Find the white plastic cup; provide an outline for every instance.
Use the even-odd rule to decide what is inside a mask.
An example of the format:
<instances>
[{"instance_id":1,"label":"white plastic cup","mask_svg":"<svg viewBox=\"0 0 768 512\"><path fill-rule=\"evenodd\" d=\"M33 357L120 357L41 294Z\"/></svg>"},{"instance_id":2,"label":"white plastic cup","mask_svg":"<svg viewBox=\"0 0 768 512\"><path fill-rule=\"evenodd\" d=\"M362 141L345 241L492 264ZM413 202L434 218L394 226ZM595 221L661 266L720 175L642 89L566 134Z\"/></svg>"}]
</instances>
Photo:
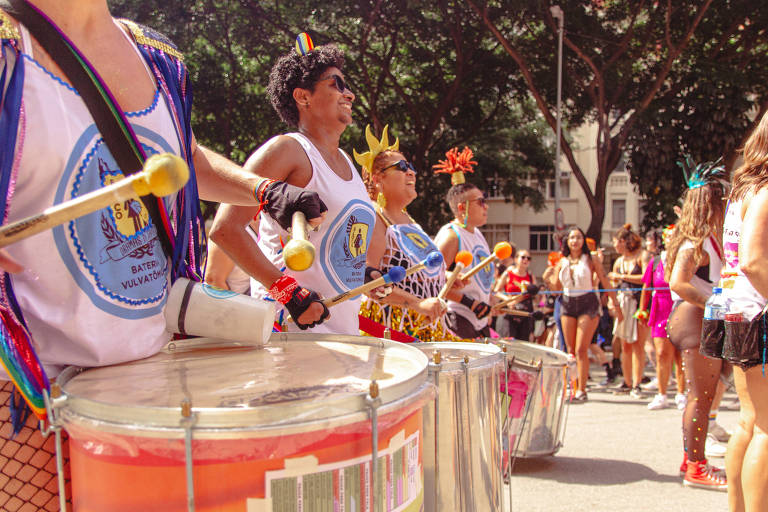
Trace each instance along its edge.
<instances>
[{"instance_id":1,"label":"white plastic cup","mask_svg":"<svg viewBox=\"0 0 768 512\"><path fill-rule=\"evenodd\" d=\"M197 336L231 340L263 345L271 334L275 313L274 303L258 299L232 291L218 288L207 284L195 282L185 278L178 278L171 288L165 310L166 327L169 332Z\"/></svg>"}]
</instances>

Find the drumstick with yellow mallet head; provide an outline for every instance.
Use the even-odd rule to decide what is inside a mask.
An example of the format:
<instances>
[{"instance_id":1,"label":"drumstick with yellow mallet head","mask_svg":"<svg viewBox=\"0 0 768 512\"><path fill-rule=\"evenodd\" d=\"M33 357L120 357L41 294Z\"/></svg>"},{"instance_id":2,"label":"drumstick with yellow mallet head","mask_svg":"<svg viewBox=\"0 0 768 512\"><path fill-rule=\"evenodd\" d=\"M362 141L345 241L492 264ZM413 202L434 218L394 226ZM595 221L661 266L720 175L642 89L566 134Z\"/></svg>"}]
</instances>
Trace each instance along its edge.
<instances>
[{"instance_id":1,"label":"drumstick with yellow mallet head","mask_svg":"<svg viewBox=\"0 0 768 512\"><path fill-rule=\"evenodd\" d=\"M492 254L485 258L474 267L460 277L462 279L466 279L473 276L485 267L497 259L500 260L507 258L512 255L512 246L507 242L498 242L495 246Z\"/></svg>"},{"instance_id":2,"label":"drumstick with yellow mallet head","mask_svg":"<svg viewBox=\"0 0 768 512\"><path fill-rule=\"evenodd\" d=\"M167 152L149 157L144 164L143 170L107 186L45 209L43 212L8 224L0 227L0 247L4 247L20 240L109 206L117 202L152 194L158 197L167 196L181 189L189 179L189 169L185 161L177 156Z\"/></svg>"},{"instance_id":3,"label":"drumstick with yellow mallet head","mask_svg":"<svg viewBox=\"0 0 768 512\"><path fill-rule=\"evenodd\" d=\"M470 252L464 250L457 253L455 257L455 265L454 270L442 288L438 295L439 299L445 300L453 284L459 276L463 269L471 265L472 260L472 256Z\"/></svg>"},{"instance_id":4,"label":"drumstick with yellow mallet head","mask_svg":"<svg viewBox=\"0 0 768 512\"><path fill-rule=\"evenodd\" d=\"M315 248L307 239L308 226L306 218L303 212L297 211L292 216L291 240L287 243L283 249L283 257L286 267L295 271L302 271L306 270L312 266L315 256Z\"/></svg>"}]
</instances>

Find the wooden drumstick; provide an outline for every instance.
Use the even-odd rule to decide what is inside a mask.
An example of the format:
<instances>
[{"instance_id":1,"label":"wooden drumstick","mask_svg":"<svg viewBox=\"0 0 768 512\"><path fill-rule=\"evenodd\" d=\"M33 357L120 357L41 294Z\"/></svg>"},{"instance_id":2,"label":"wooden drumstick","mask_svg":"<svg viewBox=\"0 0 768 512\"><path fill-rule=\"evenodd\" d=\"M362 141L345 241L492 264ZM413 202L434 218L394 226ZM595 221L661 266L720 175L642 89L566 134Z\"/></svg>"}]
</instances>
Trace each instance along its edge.
<instances>
[{"instance_id":1,"label":"wooden drumstick","mask_svg":"<svg viewBox=\"0 0 768 512\"><path fill-rule=\"evenodd\" d=\"M512 252L512 246L507 242L500 242L495 245L493 253L467 272L467 273L461 276L461 279L466 279L473 276L490 263L497 259L504 259L510 256Z\"/></svg>"},{"instance_id":2,"label":"wooden drumstick","mask_svg":"<svg viewBox=\"0 0 768 512\"><path fill-rule=\"evenodd\" d=\"M283 258L286 265L289 269L296 271L303 271L312 266L315 256L315 248L307 239L307 233L308 229L306 217L303 212L295 211L292 217L292 228L291 232L292 236L291 240L287 243L283 249Z\"/></svg>"},{"instance_id":3,"label":"wooden drumstick","mask_svg":"<svg viewBox=\"0 0 768 512\"><path fill-rule=\"evenodd\" d=\"M115 203L150 194L160 197L172 194L180 189L189 180L189 169L185 161L178 156L168 153L154 155L146 160L143 170L110 185L48 208L40 213L0 227L0 248L10 244L88 214Z\"/></svg>"},{"instance_id":4,"label":"wooden drumstick","mask_svg":"<svg viewBox=\"0 0 768 512\"><path fill-rule=\"evenodd\" d=\"M387 284L399 282L407 275L407 271L402 266L395 266L390 268L388 272L382 276L369 282L355 288L342 293L332 298L324 299L323 302L328 308L336 305L358 295L365 293L378 287Z\"/></svg>"},{"instance_id":5,"label":"wooden drumstick","mask_svg":"<svg viewBox=\"0 0 768 512\"><path fill-rule=\"evenodd\" d=\"M491 309L499 309L506 306L516 304L522 301L527 298L531 298L535 296L539 293L540 289L538 285L533 284L529 284L521 293L508 297L493 305Z\"/></svg>"},{"instance_id":6,"label":"wooden drumstick","mask_svg":"<svg viewBox=\"0 0 768 512\"><path fill-rule=\"evenodd\" d=\"M380 286L401 281L406 275L406 270L400 266L394 266L389 269L389 271L382 276L369 282L328 299L322 301L325 306L329 308ZM286 322L292 322L295 320L290 316L286 317Z\"/></svg>"},{"instance_id":7,"label":"wooden drumstick","mask_svg":"<svg viewBox=\"0 0 768 512\"><path fill-rule=\"evenodd\" d=\"M497 303L492 306L492 309L500 309L504 307L516 304L522 301L526 296L525 292L521 294L506 298L506 299Z\"/></svg>"},{"instance_id":8,"label":"wooden drumstick","mask_svg":"<svg viewBox=\"0 0 768 512\"><path fill-rule=\"evenodd\" d=\"M360 286L337 295L337 296L321 301L329 308L380 286L387 284L396 283L402 280L407 276L412 274L426 267L433 268L440 265L443 261L442 254L437 251L433 251L421 262L406 269L400 266L391 267L388 272L381 277L364 284ZM292 317L287 317L286 321L293 321Z\"/></svg>"},{"instance_id":9,"label":"wooden drumstick","mask_svg":"<svg viewBox=\"0 0 768 512\"><path fill-rule=\"evenodd\" d=\"M467 251L460 251L456 254L455 261L455 267L453 272L444 285L438 295L438 298L444 300L453 284L460 274L462 270L470 265L472 260L472 255Z\"/></svg>"}]
</instances>

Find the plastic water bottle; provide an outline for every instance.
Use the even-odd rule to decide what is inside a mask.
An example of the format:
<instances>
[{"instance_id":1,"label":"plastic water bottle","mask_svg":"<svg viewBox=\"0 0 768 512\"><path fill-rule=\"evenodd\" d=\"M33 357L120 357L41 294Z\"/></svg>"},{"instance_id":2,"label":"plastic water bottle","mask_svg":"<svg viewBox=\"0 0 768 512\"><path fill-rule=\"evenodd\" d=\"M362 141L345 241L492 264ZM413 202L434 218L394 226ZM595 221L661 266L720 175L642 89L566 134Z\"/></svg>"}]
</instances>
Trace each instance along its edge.
<instances>
[{"instance_id":1,"label":"plastic water bottle","mask_svg":"<svg viewBox=\"0 0 768 512\"><path fill-rule=\"evenodd\" d=\"M718 287L713 288L713 293L707 300L705 304L704 315L704 321L716 321L725 319L726 309L725 298L722 293L722 288Z\"/></svg>"},{"instance_id":2,"label":"plastic water bottle","mask_svg":"<svg viewBox=\"0 0 768 512\"><path fill-rule=\"evenodd\" d=\"M722 288L715 287L712 294L707 300L705 305L700 347L700 352L711 357L721 357L725 330L724 321L726 317L727 307L726 299L722 292Z\"/></svg>"}]
</instances>

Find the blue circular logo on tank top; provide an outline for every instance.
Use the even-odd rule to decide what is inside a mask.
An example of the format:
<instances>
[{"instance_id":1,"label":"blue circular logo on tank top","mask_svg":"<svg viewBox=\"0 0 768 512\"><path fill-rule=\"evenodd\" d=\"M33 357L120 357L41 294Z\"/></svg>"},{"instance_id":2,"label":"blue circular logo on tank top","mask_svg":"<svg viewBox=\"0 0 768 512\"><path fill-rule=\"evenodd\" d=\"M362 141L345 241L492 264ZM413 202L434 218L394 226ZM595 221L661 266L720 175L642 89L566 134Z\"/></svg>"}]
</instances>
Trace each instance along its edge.
<instances>
[{"instance_id":1,"label":"blue circular logo on tank top","mask_svg":"<svg viewBox=\"0 0 768 512\"><path fill-rule=\"evenodd\" d=\"M494 277L494 265L490 263L485 266L473 277L484 292L490 292L491 287ZM483 246L477 246L472 249L473 259L473 266L478 264L490 255L488 252Z\"/></svg>"},{"instance_id":2,"label":"blue circular logo on tank top","mask_svg":"<svg viewBox=\"0 0 768 512\"><path fill-rule=\"evenodd\" d=\"M429 254L439 250L428 236L420 229L416 226L408 224L401 224L389 227L393 230L399 248L411 261L414 264L422 262ZM421 272L431 277L438 275L443 270L441 265L434 268L424 268Z\"/></svg>"},{"instance_id":3,"label":"blue circular logo on tank top","mask_svg":"<svg viewBox=\"0 0 768 512\"><path fill-rule=\"evenodd\" d=\"M61 258L79 287L99 309L116 316L129 319L144 318L160 313L166 298L168 267L155 227L142 201L138 197L114 202L106 207L57 227L53 231L54 239ZM85 130L71 152L55 195L55 203L60 203L112 184L123 178L123 174L94 125ZM160 152L173 151L170 145L159 135L140 126L134 125L134 130L141 138L143 148L147 156Z\"/></svg>"},{"instance_id":4,"label":"blue circular logo on tank top","mask_svg":"<svg viewBox=\"0 0 768 512\"><path fill-rule=\"evenodd\" d=\"M321 265L329 281L339 294L359 286L363 284L366 264L366 257L375 222L373 207L368 203L356 199L349 202L331 222L328 230L322 240L319 252L322 256Z\"/></svg>"}]
</instances>

